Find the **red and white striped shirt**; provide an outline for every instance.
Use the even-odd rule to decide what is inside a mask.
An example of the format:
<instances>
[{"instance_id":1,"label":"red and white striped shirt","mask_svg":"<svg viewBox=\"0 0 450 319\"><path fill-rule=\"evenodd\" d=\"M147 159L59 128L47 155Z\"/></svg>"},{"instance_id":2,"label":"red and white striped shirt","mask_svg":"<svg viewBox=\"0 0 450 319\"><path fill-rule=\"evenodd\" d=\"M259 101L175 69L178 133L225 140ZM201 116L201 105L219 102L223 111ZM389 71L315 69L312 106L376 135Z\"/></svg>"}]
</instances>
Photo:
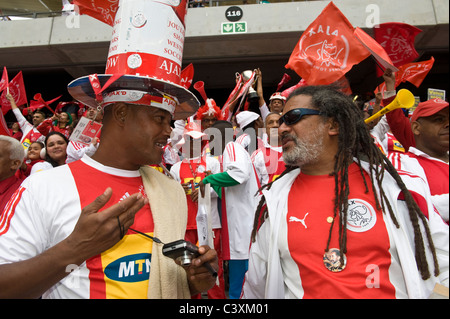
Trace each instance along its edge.
<instances>
[{"instance_id":1,"label":"red and white striped shirt","mask_svg":"<svg viewBox=\"0 0 450 319\"><path fill-rule=\"evenodd\" d=\"M448 223L449 219L449 164L436 158L430 156L414 147L411 146L406 154L395 153L389 154L389 159L397 170L404 171L420 176L428 185L432 196L433 204L443 219Z\"/></svg>"},{"instance_id":2,"label":"red and white striped shirt","mask_svg":"<svg viewBox=\"0 0 450 319\"><path fill-rule=\"evenodd\" d=\"M85 156L82 160L33 175L26 179L8 204L7 208L0 216L0 264L15 262L28 259L38 255L63 240L71 234L79 218L82 208L89 204L108 187L113 187L112 199L102 208L104 209L137 192L145 193L139 171L127 171L104 166ZM153 241L129 230L122 240L105 252L89 259L81 265L68 265L67 271L71 273L45 293L42 298L147 298ZM136 214L134 224L130 227L150 235L153 235L153 222L150 206L146 205Z\"/></svg>"}]
</instances>

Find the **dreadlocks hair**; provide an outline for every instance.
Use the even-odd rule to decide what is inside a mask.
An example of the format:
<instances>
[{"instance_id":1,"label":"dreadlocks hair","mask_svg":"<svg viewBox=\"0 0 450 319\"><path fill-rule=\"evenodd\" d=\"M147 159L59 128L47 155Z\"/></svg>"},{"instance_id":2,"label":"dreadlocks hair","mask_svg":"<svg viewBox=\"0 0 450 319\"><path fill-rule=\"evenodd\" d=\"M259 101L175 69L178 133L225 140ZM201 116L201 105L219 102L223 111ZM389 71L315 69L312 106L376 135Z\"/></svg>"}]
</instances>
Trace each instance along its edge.
<instances>
[{"instance_id":1,"label":"dreadlocks hair","mask_svg":"<svg viewBox=\"0 0 450 319\"><path fill-rule=\"evenodd\" d=\"M287 102L293 97L299 95L311 96L312 106L320 111L324 120L331 118L338 123L340 129L338 137L338 149L335 159L334 170L330 175L335 177L334 217L330 227L325 253L329 250L329 246L336 217L339 216L339 242L340 256L344 256L347 251L347 219L349 188L348 169L351 163L356 159L365 187L365 192L369 193L369 186L360 163L365 160L369 165L369 174L370 186L373 192L377 209L381 209L384 213L388 212L390 217L397 228L400 228L391 206L382 186L385 171L393 177L404 195L410 218L414 231L415 255L417 266L424 280L430 278L430 273L426 257L424 240L420 228L419 219L424 227L428 243L432 252L434 264L434 275L439 276L439 267L435 250L427 220L392 164L375 144L364 121L361 112L355 104L345 95L332 86L306 86L296 90L288 97ZM251 240L256 241L257 231L268 215L265 199L263 194L256 210ZM284 172L274 181L264 186L259 190L268 189L283 176L299 167L287 166ZM375 182L379 190L379 198L375 188Z\"/></svg>"}]
</instances>

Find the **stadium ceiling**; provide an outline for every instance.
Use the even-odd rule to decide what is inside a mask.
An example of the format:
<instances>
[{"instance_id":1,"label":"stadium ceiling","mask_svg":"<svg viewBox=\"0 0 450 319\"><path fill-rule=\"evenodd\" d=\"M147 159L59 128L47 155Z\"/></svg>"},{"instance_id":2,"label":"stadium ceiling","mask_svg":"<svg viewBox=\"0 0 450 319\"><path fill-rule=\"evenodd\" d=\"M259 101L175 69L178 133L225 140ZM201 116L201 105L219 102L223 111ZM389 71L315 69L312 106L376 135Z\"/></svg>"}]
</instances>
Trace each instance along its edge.
<instances>
[{"instance_id":1,"label":"stadium ceiling","mask_svg":"<svg viewBox=\"0 0 450 319\"><path fill-rule=\"evenodd\" d=\"M41 13L55 11L62 11L62 0L13 0L15 1L7 0L0 0L0 5L1 15L15 15L37 13Z\"/></svg>"}]
</instances>

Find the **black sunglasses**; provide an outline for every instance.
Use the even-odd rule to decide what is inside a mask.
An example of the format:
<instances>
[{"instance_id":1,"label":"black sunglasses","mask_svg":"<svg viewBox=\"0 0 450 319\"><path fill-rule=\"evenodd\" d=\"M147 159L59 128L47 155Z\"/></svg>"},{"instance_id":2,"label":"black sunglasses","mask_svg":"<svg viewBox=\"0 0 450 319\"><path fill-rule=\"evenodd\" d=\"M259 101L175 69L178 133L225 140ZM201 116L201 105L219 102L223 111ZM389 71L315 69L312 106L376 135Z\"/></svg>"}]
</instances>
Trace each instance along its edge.
<instances>
[{"instance_id":1,"label":"black sunglasses","mask_svg":"<svg viewBox=\"0 0 450 319\"><path fill-rule=\"evenodd\" d=\"M318 110L305 108L297 108L289 111L279 118L279 124L280 126L284 123L289 126L293 125L301 120L303 116L308 115L319 115L322 113Z\"/></svg>"}]
</instances>

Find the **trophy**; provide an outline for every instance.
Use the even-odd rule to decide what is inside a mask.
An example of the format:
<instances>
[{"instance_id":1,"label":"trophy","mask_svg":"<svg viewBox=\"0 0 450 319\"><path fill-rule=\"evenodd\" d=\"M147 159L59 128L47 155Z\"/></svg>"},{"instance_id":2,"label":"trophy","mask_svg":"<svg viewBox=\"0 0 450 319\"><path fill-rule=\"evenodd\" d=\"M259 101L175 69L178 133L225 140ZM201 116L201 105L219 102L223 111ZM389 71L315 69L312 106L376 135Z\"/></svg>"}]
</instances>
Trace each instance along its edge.
<instances>
[{"instance_id":1,"label":"trophy","mask_svg":"<svg viewBox=\"0 0 450 319\"><path fill-rule=\"evenodd\" d=\"M252 84L249 88L248 90L247 97L249 101L254 99L258 99L259 98L258 94L254 88L254 87L256 84L257 79L255 78ZM241 73L244 82L247 82L251 77L253 73L251 70L246 70Z\"/></svg>"}]
</instances>

